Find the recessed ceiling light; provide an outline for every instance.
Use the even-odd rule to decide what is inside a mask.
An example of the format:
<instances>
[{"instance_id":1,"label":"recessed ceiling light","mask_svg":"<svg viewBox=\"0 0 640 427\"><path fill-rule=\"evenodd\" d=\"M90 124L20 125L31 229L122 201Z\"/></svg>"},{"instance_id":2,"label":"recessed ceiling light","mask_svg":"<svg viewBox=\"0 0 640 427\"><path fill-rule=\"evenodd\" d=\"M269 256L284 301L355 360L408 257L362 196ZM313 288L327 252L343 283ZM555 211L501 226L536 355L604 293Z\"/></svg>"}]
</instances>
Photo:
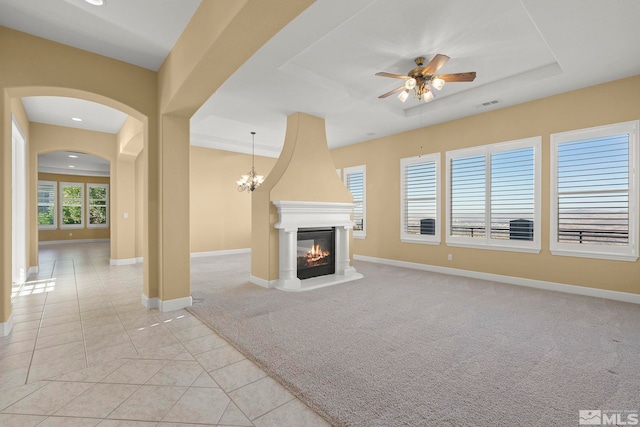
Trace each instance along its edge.
<instances>
[{"instance_id":1,"label":"recessed ceiling light","mask_svg":"<svg viewBox=\"0 0 640 427\"><path fill-rule=\"evenodd\" d=\"M73 154L68 155L69 158L78 158L78 156Z\"/></svg>"},{"instance_id":2,"label":"recessed ceiling light","mask_svg":"<svg viewBox=\"0 0 640 427\"><path fill-rule=\"evenodd\" d=\"M104 0L86 0L84 1L92 5L98 6L102 6L104 4Z\"/></svg>"},{"instance_id":3,"label":"recessed ceiling light","mask_svg":"<svg viewBox=\"0 0 640 427\"><path fill-rule=\"evenodd\" d=\"M75 166L74 165L70 165L67 167L71 168L75 168Z\"/></svg>"},{"instance_id":4,"label":"recessed ceiling light","mask_svg":"<svg viewBox=\"0 0 640 427\"><path fill-rule=\"evenodd\" d=\"M77 117L73 117L72 120L78 122L80 122L84 120L82 119Z\"/></svg>"}]
</instances>

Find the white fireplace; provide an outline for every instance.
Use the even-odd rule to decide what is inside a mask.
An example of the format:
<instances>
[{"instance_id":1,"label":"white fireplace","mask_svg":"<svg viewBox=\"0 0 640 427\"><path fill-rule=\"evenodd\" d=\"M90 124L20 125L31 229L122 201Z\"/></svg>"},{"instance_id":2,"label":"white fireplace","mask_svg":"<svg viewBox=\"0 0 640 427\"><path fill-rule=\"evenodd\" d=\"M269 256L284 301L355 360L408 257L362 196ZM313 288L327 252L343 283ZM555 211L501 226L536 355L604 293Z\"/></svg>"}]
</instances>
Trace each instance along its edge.
<instances>
[{"instance_id":1,"label":"white fireplace","mask_svg":"<svg viewBox=\"0 0 640 427\"><path fill-rule=\"evenodd\" d=\"M279 220L274 227L279 230L279 275L275 288L288 291L303 291L338 284L364 277L356 272L355 268L349 265L349 232L354 226L351 216L354 204L349 203L288 201L272 201L279 214ZM298 229L321 228L330 227L335 230L335 246L334 251L335 273L301 280L297 276Z\"/></svg>"}]
</instances>

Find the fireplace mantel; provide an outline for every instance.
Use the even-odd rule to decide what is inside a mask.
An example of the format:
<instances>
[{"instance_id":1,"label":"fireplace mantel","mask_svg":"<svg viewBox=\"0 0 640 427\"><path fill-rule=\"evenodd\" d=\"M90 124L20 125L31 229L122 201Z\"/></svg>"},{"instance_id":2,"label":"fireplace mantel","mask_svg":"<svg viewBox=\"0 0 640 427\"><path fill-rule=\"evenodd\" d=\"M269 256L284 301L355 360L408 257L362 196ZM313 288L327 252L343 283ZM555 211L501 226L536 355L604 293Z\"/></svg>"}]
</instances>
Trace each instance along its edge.
<instances>
[{"instance_id":1,"label":"fireplace mantel","mask_svg":"<svg viewBox=\"0 0 640 427\"><path fill-rule=\"evenodd\" d=\"M274 227L279 230L279 277L275 287L282 290L293 291L303 291L336 284L358 279L362 277L349 263L349 230L355 226L351 218L354 203L315 202L297 201L272 201L279 214L279 220ZM299 228L313 228L315 227L335 227L336 234L335 239L335 274L301 280L297 278L296 252L297 240L297 232Z\"/></svg>"}]
</instances>

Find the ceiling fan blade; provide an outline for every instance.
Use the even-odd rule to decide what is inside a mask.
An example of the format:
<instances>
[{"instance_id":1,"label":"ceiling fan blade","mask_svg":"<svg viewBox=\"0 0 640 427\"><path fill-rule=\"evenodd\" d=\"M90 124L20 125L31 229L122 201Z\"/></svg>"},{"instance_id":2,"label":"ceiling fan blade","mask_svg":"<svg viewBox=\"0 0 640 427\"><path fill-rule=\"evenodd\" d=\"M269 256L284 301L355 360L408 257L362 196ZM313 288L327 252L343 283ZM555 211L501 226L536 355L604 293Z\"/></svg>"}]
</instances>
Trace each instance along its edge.
<instances>
[{"instance_id":1,"label":"ceiling fan blade","mask_svg":"<svg viewBox=\"0 0 640 427\"><path fill-rule=\"evenodd\" d=\"M384 94L379 96L378 98L385 98L391 95L399 92L403 90L405 90L405 86L401 86Z\"/></svg>"},{"instance_id":2,"label":"ceiling fan blade","mask_svg":"<svg viewBox=\"0 0 640 427\"><path fill-rule=\"evenodd\" d=\"M470 82L474 80L476 76L476 72L463 72L465 73L443 74L436 76L448 82Z\"/></svg>"},{"instance_id":3,"label":"ceiling fan blade","mask_svg":"<svg viewBox=\"0 0 640 427\"><path fill-rule=\"evenodd\" d=\"M379 76L388 77L402 79L409 79L412 77L400 75L391 73L383 72L379 72L374 75Z\"/></svg>"},{"instance_id":4,"label":"ceiling fan blade","mask_svg":"<svg viewBox=\"0 0 640 427\"><path fill-rule=\"evenodd\" d=\"M450 57L441 54L437 54L424 68L421 72L422 76L432 75L437 72L437 70L441 68L445 63L449 61Z\"/></svg>"}]
</instances>

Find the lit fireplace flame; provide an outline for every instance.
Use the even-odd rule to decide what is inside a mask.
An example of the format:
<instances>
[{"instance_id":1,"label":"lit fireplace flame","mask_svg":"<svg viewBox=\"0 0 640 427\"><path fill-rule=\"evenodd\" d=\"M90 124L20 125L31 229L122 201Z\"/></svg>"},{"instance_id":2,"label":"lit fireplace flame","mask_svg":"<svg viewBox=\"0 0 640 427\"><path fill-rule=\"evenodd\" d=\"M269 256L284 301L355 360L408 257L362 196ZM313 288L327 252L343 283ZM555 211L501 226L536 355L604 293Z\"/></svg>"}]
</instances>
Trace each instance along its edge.
<instances>
[{"instance_id":1,"label":"lit fireplace flame","mask_svg":"<svg viewBox=\"0 0 640 427\"><path fill-rule=\"evenodd\" d=\"M315 263L325 257L329 256L331 252L327 251L323 251L320 245L316 245L312 246L311 250L307 252L306 256L307 260L307 264Z\"/></svg>"}]
</instances>

